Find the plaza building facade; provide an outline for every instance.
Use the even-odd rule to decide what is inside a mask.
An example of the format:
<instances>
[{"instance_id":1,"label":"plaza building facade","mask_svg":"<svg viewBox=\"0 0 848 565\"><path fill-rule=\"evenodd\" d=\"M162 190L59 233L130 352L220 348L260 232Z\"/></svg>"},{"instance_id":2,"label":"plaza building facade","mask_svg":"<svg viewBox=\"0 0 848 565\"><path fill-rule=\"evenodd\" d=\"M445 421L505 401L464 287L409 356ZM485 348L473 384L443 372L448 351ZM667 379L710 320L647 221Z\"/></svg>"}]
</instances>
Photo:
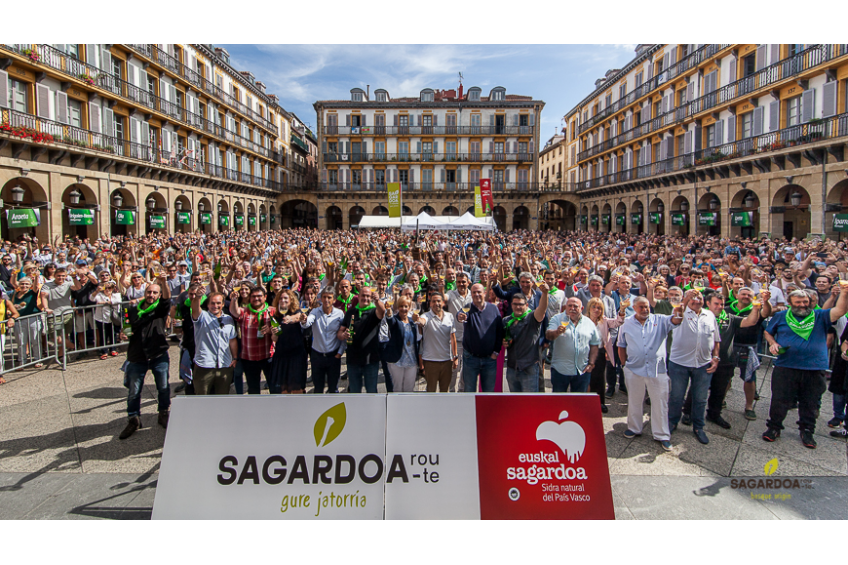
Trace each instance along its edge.
<instances>
[{"instance_id":1,"label":"plaza building facade","mask_svg":"<svg viewBox=\"0 0 848 565\"><path fill-rule=\"evenodd\" d=\"M458 89L446 90L423 89L417 97L392 98L387 90L352 88L350 100L324 100L315 103L318 125L318 159L319 185L316 193L301 196L317 208L320 228L337 229L355 226L363 215L387 214L387 183L397 182L401 185L404 215L414 215L426 211L432 215L460 215L473 208L474 188L482 178L491 179L495 206L493 217L501 229L538 229L543 190L537 179L539 136L538 126L544 103L529 96L508 94L504 87L495 87L485 95L479 87L471 87L465 93L461 84Z\"/></svg>"},{"instance_id":2,"label":"plaza building facade","mask_svg":"<svg viewBox=\"0 0 848 565\"><path fill-rule=\"evenodd\" d=\"M249 230L266 229L281 225L281 195L308 183L305 177L292 178L292 116L282 108L276 95L266 93L265 85L250 72L235 70L225 49L206 44L0 44L0 196L6 209L34 209L41 218L37 227L11 227L5 216L1 222L4 240L29 232L42 240L65 235L93 238L110 234L143 234L153 230L170 233L200 229L209 232L230 228Z\"/></svg>"},{"instance_id":3,"label":"plaza building facade","mask_svg":"<svg viewBox=\"0 0 848 565\"><path fill-rule=\"evenodd\" d=\"M802 238L814 233L835 237L834 215L848 212L848 168L844 157L848 137L848 44L652 44L638 46L634 59L623 68L610 70L567 116L577 119L577 178L566 185L564 197L569 200L564 229L663 234L705 234L752 237L763 234Z\"/></svg>"}]
</instances>

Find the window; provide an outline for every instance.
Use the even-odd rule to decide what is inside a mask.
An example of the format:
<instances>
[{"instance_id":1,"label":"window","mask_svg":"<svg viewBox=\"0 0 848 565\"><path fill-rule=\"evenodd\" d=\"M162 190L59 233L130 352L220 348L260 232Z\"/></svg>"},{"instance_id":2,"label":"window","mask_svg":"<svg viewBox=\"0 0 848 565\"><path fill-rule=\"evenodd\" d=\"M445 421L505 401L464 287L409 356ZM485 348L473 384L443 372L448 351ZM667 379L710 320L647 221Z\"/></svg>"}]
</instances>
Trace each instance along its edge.
<instances>
[{"instance_id":1,"label":"window","mask_svg":"<svg viewBox=\"0 0 848 565\"><path fill-rule=\"evenodd\" d=\"M522 156L520 159L525 160L529 159L528 150L528 143L526 142L519 142L519 152ZM562 153L562 149L560 146L560 154ZM561 168L561 163L560 166Z\"/></svg>"},{"instance_id":2,"label":"window","mask_svg":"<svg viewBox=\"0 0 848 565\"><path fill-rule=\"evenodd\" d=\"M113 114L114 118L113 123L114 133L115 137L119 140L123 140L124 138L123 130L124 128L123 122L123 118L117 114Z\"/></svg>"},{"instance_id":3,"label":"window","mask_svg":"<svg viewBox=\"0 0 848 565\"><path fill-rule=\"evenodd\" d=\"M504 171L502 170L495 170L494 172L493 170L494 180L493 178L494 183L498 185L502 185L504 181Z\"/></svg>"},{"instance_id":4,"label":"window","mask_svg":"<svg viewBox=\"0 0 848 565\"><path fill-rule=\"evenodd\" d=\"M505 90L501 89L494 89L491 94L493 102L494 101L501 101L505 100Z\"/></svg>"},{"instance_id":5,"label":"window","mask_svg":"<svg viewBox=\"0 0 848 565\"><path fill-rule=\"evenodd\" d=\"M792 57L798 54L804 50L804 44L788 44L788 57Z\"/></svg>"},{"instance_id":6,"label":"window","mask_svg":"<svg viewBox=\"0 0 848 565\"><path fill-rule=\"evenodd\" d=\"M433 178L433 169L422 169L422 182L425 186L425 188L432 188Z\"/></svg>"},{"instance_id":7,"label":"window","mask_svg":"<svg viewBox=\"0 0 848 565\"><path fill-rule=\"evenodd\" d=\"M687 44L682 44L680 47L680 58L681 60L687 57L691 54L689 50L689 45Z\"/></svg>"},{"instance_id":8,"label":"window","mask_svg":"<svg viewBox=\"0 0 848 565\"><path fill-rule=\"evenodd\" d=\"M179 108L183 108L184 106L183 99L183 95L182 91L176 90L176 103Z\"/></svg>"},{"instance_id":9,"label":"window","mask_svg":"<svg viewBox=\"0 0 848 565\"><path fill-rule=\"evenodd\" d=\"M473 141L475 142L470 142L470 153L474 156L479 160L479 157L481 149L481 143L478 141Z\"/></svg>"},{"instance_id":10,"label":"window","mask_svg":"<svg viewBox=\"0 0 848 565\"><path fill-rule=\"evenodd\" d=\"M747 77L753 75L756 71L756 55L757 54L753 53L743 58L742 62L743 64L743 77Z\"/></svg>"},{"instance_id":11,"label":"window","mask_svg":"<svg viewBox=\"0 0 848 565\"><path fill-rule=\"evenodd\" d=\"M409 181L409 175L408 170L399 170L398 173L398 178L400 183L406 185Z\"/></svg>"},{"instance_id":12,"label":"window","mask_svg":"<svg viewBox=\"0 0 848 565\"><path fill-rule=\"evenodd\" d=\"M528 126L529 124L529 115L527 114L523 114L519 115L519 125L523 127Z\"/></svg>"},{"instance_id":13,"label":"window","mask_svg":"<svg viewBox=\"0 0 848 565\"><path fill-rule=\"evenodd\" d=\"M377 92L376 95L376 101L381 102L386 102L388 101L388 97L386 92Z\"/></svg>"},{"instance_id":14,"label":"window","mask_svg":"<svg viewBox=\"0 0 848 565\"><path fill-rule=\"evenodd\" d=\"M745 139L749 138L753 136L753 121L754 111L741 115L742 130L741 139Z\"/></svg>"},{"instance_id":15,"label":"window","mask_svg":"<svg viewBox=\"0 0 848 565\"><path fill-rule=\"evenodd\" d=\"M424 142L421 144L422 148L422 152L424 156L423 159L426 160L432 160L433 144L432 142Z\"/></svg>"},{"instance_id":16,"label":"window","mask_svg":"<svg viewBox=\"0 0 848 565\"><path fill-rule=\"evenodd\" d=\"M375 153L379 155L384 158L385 156L385 142L383 141L377 141L379 142L375 142Z\"/></svg>"},{"instance_id":17,"label":"window","mask_svg":"<svg viewBox=\"0 0 848 565\"><path fill-rule=\"evenodd\" d=\"M479 134L481 131L481 114L477 113L471 115L471 121L470 119L471 127L471 133Z\"/></svg>"},{"instance_id":18,"label":"window","mask_svg":"<svg viewBox=\"0 0 848 565\"><path fill-rule=\"evenodd\" d=\"M480 97L481 93L480 89L477 88L473 88L468 91L468 100L471 101L480 101Z\"/></svg>"},{"instance_id":19,"label":"window","mask_svg":"<svg viewBox=\"0 0 848 565\"><path fill-rule=\"evenodd\" d=\"M79 59L79 44L65 44L65 51L67 54Z\"/></svg>"},{"instance_id":20,"label":"window","mask_svg":"<svg viewBox=\"0 0 848 565\"><path fill-rule=\"evenodd\" d=\"M147 78L147 89L149 94L154 95L155 95L155 82L156 82L155 78L151 76L148 73Z\"/></svg>"},{"instance_id":21,"label":"window","mask_svg":"<svg viewBox=\"0 0 848 565\"><path fill-rule=\"evenodd\" d=\"M604 108L608 108L612 103L612 94L608 93L605 98L604 104Z\"/></svg>"},{"instance_id":22,"label":"window","mask_svg":"<svg viewBox=\"0 0 848 565\"><path fill-rule=\"evenodd\" d=\"M351 126L354 127L359 127L361 124L361 116L359 115L351 115L350 122Z\"/></svg>"},{"instance_id":23,"label":"window","mask_svg":"<svg viewBox=\"0 0 848 565\"><path fill-rule=\"evenodd\" d=\"M715 134L716 132L716 125L712 124L706 128L706 147L712 147L716 146L717 139Z\"/></svg>"},{"instance_id":24,"label":"window","mask_svg":"<svg viewBox=\"0 0 848 565\"><path fill-rule=\"evenodd\" d=\"M456 142L452 141L449 141L445 143L445 150L447 154L451 155L455 155L456 153Z\"/></svg>"},{"instance_id":25,"label":"window","mask_svg":"<svg viewBox=\"0 0 848 565\"><path fill-rule=\"evenodd\" d=\"M423 102L433 102L434 100L434 92L431 90L426 90L421 92L420 97L420 101Z\"/></svg>"},{"instance_id":26,"label":"window","mask_svg":"<svg viewBox=\"0 0 848 565\"><path fill-rule=\"evenodd\" d=\"M338 154L338 142L328 142L327 147L328 153L333 154Z\"/></svg>"},{"instance_id":27,"label":"window","mask_svg":"<svg viewBox=\"0 0 848 565\"><path fill-rule=\"evenodd\" d=\"M122 60L113 57L112 62L112 67L111 71L114 76L119 79L123 78L121 63L122 65Z\"/></svg>"},{"instance_id":28,"label":"window","mask_svg":"<svg viewBox=\"0 0 848 565\"><path fill-rule=\"evenodd\" d=\"M786 120L785 127L791 127L800 124L801 112L801 96L797 96L786 100Z\"/></svg>"},{"instance_id":29,"label":"window","mask_svg":"<svg viewBox=\"0 0 848 565\"><path fill-rule=\"evenodd\" d=\"M385 171L383 170L375 170L375 180L376 184L380 185L384 185L385 183Z\"/></svg>"},{"instance_id":30,"label":"window","mask_svg":"<svg viewBox=\"0 0 848 565\"><path fill-rule=\"evenodd\" d=\"M641 86L643 82L643 72L640 72L636 74L635 81L635 87L637 88Z\"/></svg>"},{"instance_id":31,"label":"window","mask_svg":"<svg viewBox=\"0 0 848 565\"><path fill-rule=\"evenodd\" d=\"M424 128L422 133L431 133L433 132L432 128L433 124L433 115L422 115L422 123Z\"/></svg>"},{"instance_id":32,"label":"window","mask_svg":"<svg viewBox=\"0 0 848 565\"><path fill-rule=\"evenodd\" d=\"M687 90L686 88L682 88L679 92L679 98L678 105L676 106L680 107L686 104L687 100L686 98Z\"/></svg>"},{"instance_id":33,"label":"window","mask_svg":"<svg viewBox=\"0 0 848 565\"><path fill-rule=\"evenodd\" d=\"M23 82L12 79L9 79L9 107L13 110L24 113L28 113L28 107L27 84Z\"/></svg>"},{"instance_id":34,"label":"window","mask_svg":"<svg viewBox=\"0 0 848 565\"><path fill-rule=\"evenodd\" d=\"M469 171L469 181L472 186L476 185L479 183L480 175L480 170L478 169L472 169L470 170Z\"/></svg>"},{"instance_id":35,"label":"window","mask_svg":"<svg viewBox=\"0 0 848 565\"><path fill-rule=\"evenodd\" d=\"M624 99L626 96L626 83L622 83L619 88L619 100Z\"/></svg>"},{"instance_id":36,"label":"window","mask_svg":"<svg viewBox=\"0 0 848 565\"><path fill-rule=\"evenodd\" d=\"M456 133L456 118L457 118L456 114L446 114L445 119L446 117L446 124L447 128L446 133Z\"/></svg>"},{"instance_id":37,"label":"window","mask_svg":"<svg viewBox=\"0 0 848 565\"><path fill-rule=\"evenodd\" d=\"M400 115L398 119L399 126L402 127L408 127L409 125L409 116L407 115Z\"/></svg>"},{"instance_id":38,"label":"window","mask_svg":"<svg viewBox=\"0 0 848 565\"><path fill-rule=\"evenodd\" d=\"M407 141L400 141L398 144L398 153L404 155L408 155L409 153L409 142Z\"/></svg>"},{"instance_id":39,"label":"window","mask_svg":"<svg viewBox=\"0 0 848 565\"><path fill-rule=\"evenodd\" d=\"M336 170L329 170L328 173L328 178L329 184L333 184L334 185L338 183L338 171Z\"/></svg>"},{"instance_id":40,"label":"window","mask_svg":"<svg viewBox=\"0 0 848 565\"><path fill-rule=\"evenodd\" d=\"M82 126L82 105L80 101L74 99L68 98L68 111L69 125L74 127L81 128Z\"/></svg>"},{"instance_id":41,"label":"window","mask_svg":"<svg viewBox=\"0 0 848 565\"><path fill-rule=\"evenodd\" d=\"M352 101L359 102L363 101L363 94L360 92L355 92L353 93L352 94Z\"/></svg>"},{"instance_id":42,"label":"window","mask_svg":"<svg viewBox=\"0 0 848 565\"><path fill-rule=\"evenodd\" d=\"M351 173L351 178L352 184L357 185L361 184L362 180L362 174L361 170L352 170Z\"/></svg>"}]
</instances>

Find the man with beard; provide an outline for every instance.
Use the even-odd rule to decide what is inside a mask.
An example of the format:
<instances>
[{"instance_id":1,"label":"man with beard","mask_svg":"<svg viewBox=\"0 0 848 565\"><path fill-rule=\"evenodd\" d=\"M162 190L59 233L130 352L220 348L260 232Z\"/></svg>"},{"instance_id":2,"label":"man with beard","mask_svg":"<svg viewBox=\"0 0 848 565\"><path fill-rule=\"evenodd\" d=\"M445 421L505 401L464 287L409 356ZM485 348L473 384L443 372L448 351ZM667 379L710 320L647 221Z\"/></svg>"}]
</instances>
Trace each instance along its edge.
<instances>
[{"instance_id":1,"label":"man with beard","mask_svg":"<svg viewBox=\"0 0 848 565\"><path fill-rule=\"evenodd\" d=\"M825 372L828 368L827 333L836 321L848 311L848 286L839 286L840 295L836 305L833 309L816 310L807 293L803 291L794 291L789 294L789 310L777 313L769 323L764 334L771 354L777 356L771 384L772 397L766 431L761 435L765 441L772 442L779 438L787 412L797 398L799 410L799 425L802 444L813 450L817 445L813 435L823 393L826 387Z\"/></svg>"}]
</instances>

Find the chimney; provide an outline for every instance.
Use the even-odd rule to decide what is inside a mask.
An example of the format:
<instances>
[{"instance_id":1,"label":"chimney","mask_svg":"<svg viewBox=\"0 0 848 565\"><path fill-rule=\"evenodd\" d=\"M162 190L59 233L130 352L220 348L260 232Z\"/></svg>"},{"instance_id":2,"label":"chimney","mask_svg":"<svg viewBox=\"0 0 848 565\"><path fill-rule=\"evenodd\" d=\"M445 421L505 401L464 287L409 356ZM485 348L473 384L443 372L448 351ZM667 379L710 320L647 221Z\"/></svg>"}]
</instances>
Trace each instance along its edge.
<instances>
[{"instance_id":1,"label":"chimney","mask_svg":"<svg viewBox=\"0 0 848 565\"><path fill-rule=\"evenodd\" d=\"M265 90L266 86L263 82L259 81L255 81L255 85L259 91L263 94L265 94Z\"/></svg>"},{"instance_id":2,"label":"chimney","mask_svg":"<svg viewBox=\"0 0 848 565\"><path fill-rule=\"evenodd\" d=\"M461 82L458 89L458 99L461 100L462 100L463 96L463 86Z\"/></svg>"},{"instance_id":3,"label":"chimney","mask_svg":"<svg viewBox=\"0 0 848 565\"><path fill-rule=\"evenodd\" d=\"M366 88L366 101L370 100L370 83Z\"/></svg>"},{"instance_id":4,"label":"chimney","mask_svg":"<svg viewBox=\"0 0 848 565\"><path fill-rule=\"evenodd\" d=\"M229 64L229 54L228 52L225 48L217 47L215 49L216 54L226 63Z\"/></svg>"}]
</instances>

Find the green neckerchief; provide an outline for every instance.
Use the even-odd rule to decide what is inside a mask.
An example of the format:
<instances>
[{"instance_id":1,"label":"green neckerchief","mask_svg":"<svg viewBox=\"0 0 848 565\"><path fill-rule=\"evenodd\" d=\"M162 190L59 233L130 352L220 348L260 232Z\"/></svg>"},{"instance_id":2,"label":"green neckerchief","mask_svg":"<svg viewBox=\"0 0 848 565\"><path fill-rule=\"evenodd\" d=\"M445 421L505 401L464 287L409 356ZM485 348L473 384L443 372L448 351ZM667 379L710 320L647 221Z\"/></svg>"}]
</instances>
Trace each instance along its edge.
<instances>
[{"instance_id":1,"label":"green neckerchief","mask_svg":"<svg viewBox=\"0 0 848 565\"><path fill-rule=\"evenodd\" d=\"M248 304L248 308L251 312L257 316L257 319L259 319L260 315L268 308L268 304L266 302L261 309L257 310L254 309L251 304Z\"/></svg>"},{"instance_id":2,"label":"green neckerchief","mask_svg":"<svg viewBox=\"0 0 848 565\"><path fill-rule=\"evenodd\" d=\"M337 300L344 304L345 309L349 308L348 307L348 304L352 301L353 297L353 295L349 295L347 299L348 300L343 299L341 295L337 296Z\"/></svg>"},{"instance_id":3,"label":"green neckerchief","mask_svg":"<svg viewBox=\"0 0 848 565\"><path fill-rule=\"evenodd\" d=\"M821 309L821 308L817 303L814 307L814 310Z\"/></svg>"},{"instance_id":4,"label":"green neckerchief","mask_svg":"<svg viewBox=\"0 0 848 565\"><path fill-rule=\"evenodd\" d=\"M753 304L749 304L747 307L740 310L737 307L738 301L728 305L728 307L732 310L735 315L740 316L745 315L751 311L753 307Z\"/></svg>"},{"instance_id":5,"label":"green neckerchief","mask_svg":"<svg viewBox=\"0 0 848 565\"><path fill-rule=\"evenodd\" d=\"M424 275L422 275L419 281L419 285L423 285L427 280L427 278L426 274Z\"/></svg>"},{"instance_id":6,"label":"green neckerchief","mask_svg":"<svg viewBox=\"0 0 848 565\"><path fill-rule=\"evenodd\" d=\"M202 306L206 301L208 297L208 295L204 295L201 299L200 305ZM184 303L185 307L190 307L191 299L187 298Z\"/></svg>"},{"instance_id":7,"label":"green neckerchief","mask_svg":"<svg viewBox=\"0 0 848 565\"><path fill-rule=\"evenodd\" d=\"M726 311L722 310L717 318L719 323L726 323L729 317Z\"/></svg>"},{"instance_id":8,"label":"green neckerchief","mask_svg":"<svg viewBox=\"0 0 848 565\"><path fill-rule=\"evenodd\" d=\"M272 280L275 275L276 274L272 272L270 275L264 275L264 273L261 277L263 284L267 284L268 282Z\"/></svg>"},{"instance_id":9,"label":"green neckerchief","mask_svg":"<svg viewBox=\"0 0 848 565\"><path fill-rule=\"evenodd\" d=\"M354 286L353 285L351 292L352 295L354 295L358 296L358 289Z\"/></svg>"},{"instance_id":10,"label":"green neckerchief","mask_svg":"<svg viewBox=\"0 0 848 565\"><path fill-rule=\"evenodd\" d=\"M360 317L364 315L369 311L376 308L376 304L372 303L367 306L363 307L358 304L355 307L356 309L359 313Z\"/></svg>"},{"instance_id":11,"label":"green neckerchief","mask_svg":"<svg viewBox=\"0 0 848 565\"><path fill-rule=\"evenodd\" d=\"M455 281L447 281L445 284L445 289L448 290L455 290L456 286L456 285Z\"/></svg>"},{"instance_id":12,"label":"green neckerchief","mask_svg":"<svg viewBox=\"0 0 848 565\"><path fill-rule=\"evenodd\" d=\"M792 313L791 309L786 312L786 321L791 330L804 340L808 340L812 332L815 325L815 315L813 311L805 318L799 322Z\"/></svg>"},{"instance_id":13,"label":"green neckerchief","mask_svg":"<svg viewBox=\"0 0 848 565\"><path fill-rule=\"evenodd\" d=\"M324 280L326 275L325 273L321 273L318 278L319 281L323 281Z\"/></svg>"},{"instance_id":14,"label":"green neckerchief","mask_svg":"<svg viewBox=\"0 0 848 565\"><path fill-rule=\"evenodd\" d=\"M137 308L138 313L139 317L155 309L159 303L158 298L153 304L146 308L142 308L143 301L138 303Z\"/></svg>"},{"instance_id":15,"label":"green neckerchief","mask_svg":"<svg viewBox=\"0 0 848 565\"><path fill-rule=\"evenodd\" d=\"M555 286L549 290L549 295L555 295L557 291L558 290L560 290Z\"/></svg>"},{"instance_id":16,"label":"green neckerchief","mask_svg":"<svg viewBox=\"0 0 848 565\"><path fill-rule=\"evenodd\" d=\"M509 329L514 324L521 321L527 317L530 312L529 307L520 317L516 317L515 313L512 313L507 319L505 323L505 329Z\"/></svg>"},{"instance_id":17,"label":"green neckerchief","mask_svg":"<svg viewBox=\"0 0 848 565\"><path fill-rule=\"evenodd\" d=\"M729 292L728 299L728 303L733 303L737 302L737 300L734 296L733 291L730 287L728 290Z\"/></svg>"}]
</instances>

